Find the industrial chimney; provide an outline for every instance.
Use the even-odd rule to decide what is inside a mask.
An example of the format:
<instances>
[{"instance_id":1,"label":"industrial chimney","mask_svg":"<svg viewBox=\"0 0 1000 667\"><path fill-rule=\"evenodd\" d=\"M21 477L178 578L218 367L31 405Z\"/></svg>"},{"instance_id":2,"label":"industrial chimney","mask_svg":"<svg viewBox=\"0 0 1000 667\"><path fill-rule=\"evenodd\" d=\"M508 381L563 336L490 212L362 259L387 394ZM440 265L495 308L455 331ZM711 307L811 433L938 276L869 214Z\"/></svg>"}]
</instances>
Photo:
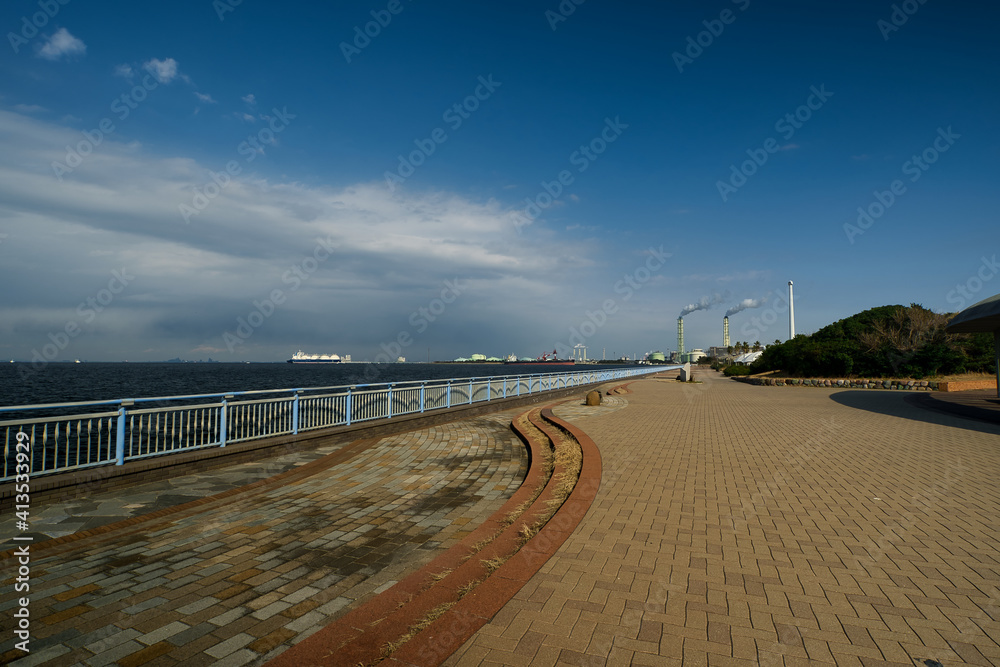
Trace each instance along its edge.
<instances>
[{"instance_id":1,"label":"industrial chimney","mask_svg":"<svg viewBox=\"0 0 1000 667\"><path fill-rule=\"evenodd\" d=\"M795 336L794 311L793 294L793 281L789 281L788 283L789 319L789 340L793 339Z\"/></svg>"},{"instance_id":2,"label":"industrial chimney","mask_svg":"<svg viewBox=\"0 0 1000 667\"><path fill-rule=\"evenodd\" d=\"M728 316L725 316L723 322L723 347L727 349L730 345L729 322Z\"/></svg>"},{"instance_id":3,"label":"industrial chimney","mask_svg":"<svg viewBox=\"0 0 1000 667\"><path fill-rule=\"evenodd\" d=\"M678 323L677 329L678 345L678 355L679 357L684 354L684 339L683 318L679 317L677 321Z\"/></svg>"}]
</instances>

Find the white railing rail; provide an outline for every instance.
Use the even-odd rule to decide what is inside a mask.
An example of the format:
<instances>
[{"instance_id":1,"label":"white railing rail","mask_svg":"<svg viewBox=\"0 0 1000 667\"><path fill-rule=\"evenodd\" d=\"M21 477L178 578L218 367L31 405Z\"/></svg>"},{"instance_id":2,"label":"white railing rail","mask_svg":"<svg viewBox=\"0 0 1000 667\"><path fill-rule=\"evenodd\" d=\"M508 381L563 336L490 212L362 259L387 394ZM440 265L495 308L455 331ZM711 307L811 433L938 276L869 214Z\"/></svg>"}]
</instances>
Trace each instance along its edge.
<instances>
[{"instance_id":1,"label":"white railing rail","mask_svg":"<svg viewBox=\"0 0 1000 667\"><path fill-rule=\"evenodd\" d=\"M10 481L26 470L23 455L18 469L17 445L19 433L24 432L31 442L26 471L33 476L103 465L123 465L126 461L210 447L223 447L232 443L358 423L567 388L630 378L678 367L670 366L636 366L627 368L597 369L526 375L462 378L344 386L269 390L149 398L0 407L0 415L12 418L0 421L0 438L3 444L3 467L0 471L0 483Z\"/></svg>"}]
</instances>

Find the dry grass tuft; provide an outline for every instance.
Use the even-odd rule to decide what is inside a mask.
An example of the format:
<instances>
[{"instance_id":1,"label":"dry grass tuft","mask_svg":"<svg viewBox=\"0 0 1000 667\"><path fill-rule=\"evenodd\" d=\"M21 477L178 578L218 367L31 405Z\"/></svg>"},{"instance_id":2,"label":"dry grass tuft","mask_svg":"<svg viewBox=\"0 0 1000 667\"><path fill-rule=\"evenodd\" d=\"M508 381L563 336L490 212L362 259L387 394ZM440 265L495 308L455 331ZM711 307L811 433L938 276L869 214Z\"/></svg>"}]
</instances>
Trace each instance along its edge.
<instances>
[{"instance_id":1,"label":"dry grass tuft","mask_svg":"<svg viewBox=\"0 0 1000 667\"><path fill-rule=\"evenodd\" d=\"M513 524L528 508L533 500L532 498L523 502L510 512L506 516L503 520L503 524L506 526Z\"/></svg>"},{"instance_id":2,"label":"dry grass tuft","mask_svg":"<svg viewBox=\"0 0 1000 667\"><path fill-rule=\"evenodd\" d=\"M509 558L507 557L496 556L489 559L484 559L481 561L487 570L487 574L491 574L497 570Z\"/></svg>"},{"instance_id":3,"label":"dry grass tuft","mask_svg":"<svg viewBox=\"0 0 1000 667\"><path fill-rule=\"evenodd\" d=\"M458 589L458 594L460 600L477 587L477 586L485 581L485 579L477 579L467 583Z\"/></svg>"},{"instance_id":4,"label":"dry grass tuft","mask_svg":"<svg viewBox=\"0 0 1000 667\"><path fill-rule=\"evenodd\" d=\"M432 609L421 619L409 628L407 633L398 638L396 641L387 643L381 648L381 652L384 657L389 657L417 634L426 628L439 618L455 604L455 602L446 602Z\"/></svg>"}]
</instances>

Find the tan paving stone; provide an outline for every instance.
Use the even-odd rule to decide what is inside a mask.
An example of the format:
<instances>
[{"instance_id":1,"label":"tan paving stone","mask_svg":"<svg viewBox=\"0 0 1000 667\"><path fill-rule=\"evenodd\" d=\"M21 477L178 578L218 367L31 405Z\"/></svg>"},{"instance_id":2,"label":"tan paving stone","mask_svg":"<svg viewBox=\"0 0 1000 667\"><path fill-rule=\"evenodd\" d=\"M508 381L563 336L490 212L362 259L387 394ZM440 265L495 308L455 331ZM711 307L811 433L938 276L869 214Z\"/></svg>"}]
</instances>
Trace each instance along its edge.
<instances>
[{"instance_id":1,"label":"tan paving stone","mask_svg":"<svg viewBox=\"0 0 1000 667\"><path fill-rule=\"evenodd\" d=\"M658 380L637 381L616 410L599 412L576 406L555 409L594 439L602 453L604 471L600 491L586 518L545 568L561 576L544 605L580 606L580 621L597 622L586 654L609 655L616 641L643 641L658 623L662 631L656 657L683 657L686 664L801 664L807 660L855 665L912 661L946 651L956 659L985 660L1000 649L1000 626L984 608L1000 577L999 492L991 480L1000 478L1000 428L921 411L905 402L905 395L827 389L750 387L706 373L697 390ZM495 618L466 643L467 648L523 620L541 620L537 609L521 606ZM610 578L634 573L625 607ZM613 631L615 614L620 628L639 626L634 636ZM638 606L655 598L666 606L654 610Z\"/></svg>"}]
</instances>

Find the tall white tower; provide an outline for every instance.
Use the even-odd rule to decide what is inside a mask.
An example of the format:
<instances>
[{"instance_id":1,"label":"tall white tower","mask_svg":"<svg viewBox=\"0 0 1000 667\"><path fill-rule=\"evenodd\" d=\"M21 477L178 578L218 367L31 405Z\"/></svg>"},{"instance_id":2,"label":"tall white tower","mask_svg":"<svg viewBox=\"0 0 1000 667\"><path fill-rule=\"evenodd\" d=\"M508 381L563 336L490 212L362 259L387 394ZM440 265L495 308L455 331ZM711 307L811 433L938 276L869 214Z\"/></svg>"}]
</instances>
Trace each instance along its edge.
<instances>
[{"instance_id":1,"label":"tall white tower","mask_svg":"<svg viewBox=\"0 0 1000 667\"><path fill-rule=\"evenodd\" d=\"M679 316L678 321L677 333L678 343L678 355L680 356L684 354L684 337L683 318Z\"/></svg>"},{"instance_id":2,"label":"tall white tower","mask_svg":"<svg viewBox=\"0 0 1000 667\"><path fill-rule=\"evenodd\" d=\"M728 348L730 345L729 320L728 316L725 316L723 322L723 347Z\"/></svg>"},{"instance_id":3,"label":"tall white tower","mask_svg":"<svg viewBox=\"0 0 1000 667\"><path fill-rule=\"evenodd\" d=\"M794 309L793 294L793 281L788 281L789 320L789 340L793 339L795 336Z\"/></svg>"}]
</instances>

